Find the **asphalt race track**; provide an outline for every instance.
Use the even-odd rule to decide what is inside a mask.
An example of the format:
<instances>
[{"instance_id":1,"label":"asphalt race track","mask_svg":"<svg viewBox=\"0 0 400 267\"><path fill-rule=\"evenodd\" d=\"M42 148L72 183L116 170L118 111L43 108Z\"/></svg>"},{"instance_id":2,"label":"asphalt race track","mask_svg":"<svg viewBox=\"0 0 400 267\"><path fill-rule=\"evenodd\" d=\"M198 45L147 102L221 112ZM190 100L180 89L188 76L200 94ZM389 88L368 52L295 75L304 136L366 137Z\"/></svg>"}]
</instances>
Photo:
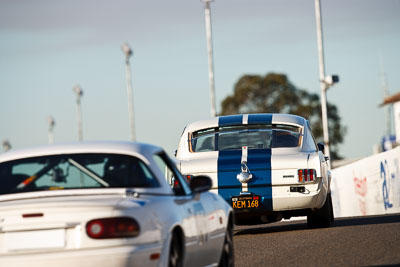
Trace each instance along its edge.
<instances>
[{"instance_id":1,"label":"asphalt race track","mask_svg":"<svg viewBox=\"0 0 400 267\"><path fill-rule=\"evenodd\" d=\"M306 221L288 221L270 224L251 226L236 226L234 232L235 266L337 266L400 266L400 214L362 217L352 217L336 219L334 223L330 228L308 229Z\"/></svg>"}]
</instances>

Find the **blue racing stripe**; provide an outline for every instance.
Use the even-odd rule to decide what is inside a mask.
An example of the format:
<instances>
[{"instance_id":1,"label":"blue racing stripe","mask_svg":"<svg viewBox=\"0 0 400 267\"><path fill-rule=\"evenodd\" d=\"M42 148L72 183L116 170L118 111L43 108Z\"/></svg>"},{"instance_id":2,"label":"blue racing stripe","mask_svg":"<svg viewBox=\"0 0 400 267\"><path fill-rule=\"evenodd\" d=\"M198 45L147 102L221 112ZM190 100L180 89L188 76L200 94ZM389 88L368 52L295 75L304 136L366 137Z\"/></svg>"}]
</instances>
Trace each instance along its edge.
<instances>
[{"instance_id":1,"label":"blue racing stripe","mask_svg":"<svg viewBox=\"0 0 400 267\"><path fill-rule=\"evenodd\" d=\"M273 210L271 179L272 181L271 164L271 149L249 149L248 152L247 165L254 178L248 183L248 191L254 194L262 196L263 201L263 208L267 210ZM231 201L231 196L239 196L242 190L242 184L237 180L237 176L241 171L241 166L242 150L225 150L219 151L217 176L218 182L218 192L229 204ZM272 124L272 114L248 114L248 124ZM243 115L219 116L218 126L238 125L242 125Z\"/></svg>"},{"instance_id":2,"label":"blue racing stripe","mask_svg":"<svg viewBox=\"0 0 400 267\"><path fill-rule=\"evenodd\" d=\"M248 149L248 158L247 165L250 171L253 175L253 179L248 183L248 191L254 194L259 195L263 198L263 205L265 209L269 210L273 210L272 185L271 158L271 149ZM272 124L272 114L249 114L248 119L248 124Z\"/></svg>"},{"instance_id":3,"label":"blue racing stripe","mask_svg":"<svg viewBox=\"0 0 400 267\"><path fill-rule=\"evenodd\" d=\"M248 149L248 156L247 165L249 169L253 176L253 179L249 181L248 186L248 191L256 195L260 195L263 199L263 205L265 209L269 210L273 210L272 186L271 157L271 149Z\"/></svg>"},{"instance_id":4,"label":"blue racing stripe","mask_svg":"<svg viewBox=\"0 0 400 267\"><path fill-rule=\"evenodd\" d=\"M236 196L240 194L241 190L241 183L237 180L236 176L241 170L241 158L242 150L224 150L219 152L217 169L218 189L219 193L229 204L232 196ZM218 126L241 125L243 120L243 115L235 115L223 116L219 117Z\"/></svg>"},{"instance_id":5,"label":"blue racing stripe","mask_svg":"<svg viewBox=\"0 0 400 267\"><path fill-rule=\"evenodd\" d=\"M248 124L271 124L272 122L272 114L249 114L248 117Z\"/></svg>"},{"instance_id":6,"label":"blue racing stripe","mask_svg":"<svg viewBox=\"0 0 400 267\"><path fill-rule=\"evenodd\" d=\"M222 126L237 125L242 125L243 115L239 114L241 115L235 115L223 116L219 117L218 126Z\"/></svg>"},{"instance_id":7,"label":"blue racing stripe","mask_svg":"<svg viewBox=\"0 0 400 267\"><path fill-rule=\"evenodd\" d=\"M225 150L219 151L218 162L218 192L229 204L232 196L237 196L240 194L242 187L241 183L237 179L237 174L241 172L241 160L242 150Z\"/></svg>"}]
</instances>

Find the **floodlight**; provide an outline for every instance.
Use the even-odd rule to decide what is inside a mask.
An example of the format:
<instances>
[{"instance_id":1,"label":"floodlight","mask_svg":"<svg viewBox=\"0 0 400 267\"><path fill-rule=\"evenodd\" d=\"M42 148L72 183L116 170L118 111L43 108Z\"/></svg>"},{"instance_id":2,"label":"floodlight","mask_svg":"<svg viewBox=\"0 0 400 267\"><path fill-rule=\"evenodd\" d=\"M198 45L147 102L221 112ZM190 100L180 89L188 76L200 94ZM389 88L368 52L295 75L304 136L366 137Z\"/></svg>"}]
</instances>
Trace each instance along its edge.
<instances>
[{"instance_id":1,"label":"floodlight","mask_svg":"<svg viewBox=\"0 0 400 267\"><path fill-rule=\"evenodd\" d=\"M331 76L327 76L326 75L325 80L324 82L327 84L325 85L331 86L339 82L339 76L337 75L329 75Z\"/></svg>"},{"instance_id":2,"label":"floodlight","mask_svg":"<svg viewBox=\"0 0 400 267\"><path fill-rule=\"evenodd\" d=\"M8 140L4 140L2 144L3 146L4 151L7 151L11 149L11 144Z\"/></svg>"},{"instance_id":3,"label":"floodlight","mask_svg":"<svg viewBox=\"0 0 400 267\"><path fill-rule=\"evenodd\" d=\"M73 87L73 90L77 95L79 97L83 96L83 91L79 85L77 85Z\"/></svg>"},{"instance_id":4,"label":"floodlight","mask_svg":"<svg viewBox=\"0 0 400 267\"><path fill-rule=\"evenodd\" d=\"M127 43L123 43L125 44L122 44L121 48L124 53L127 56L125 57L130 57L133 53L132 49L131 49Z\"/></svg>"},{"instance_id":5,"label":"floodlight","mask_svg":"<svg viewBox=\"0 0 400 267\"><path fill-rule=\"evenodd\" d=\"M55 121L53 117L51 116L49 116L48 119L49 127L52 128L55 126Z\"/></svg>"}]
</instances>

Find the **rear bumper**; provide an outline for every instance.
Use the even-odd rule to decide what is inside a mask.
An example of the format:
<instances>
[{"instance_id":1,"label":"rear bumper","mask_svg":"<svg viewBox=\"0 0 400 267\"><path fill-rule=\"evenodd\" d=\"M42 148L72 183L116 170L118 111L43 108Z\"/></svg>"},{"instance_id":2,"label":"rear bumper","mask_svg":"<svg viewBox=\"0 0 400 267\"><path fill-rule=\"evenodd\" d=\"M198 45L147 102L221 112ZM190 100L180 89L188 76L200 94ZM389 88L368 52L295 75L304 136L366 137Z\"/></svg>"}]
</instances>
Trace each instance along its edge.
<instances>
[{"instance_id":1,"label":"rear bumper","mask_svg":"<svg viewBox=\"0 0 400 267\"><path fill-rule=\"evenodd\" d=\"M317 189L317 183L312 185L281 186L273 189L273 195L272 199L273 207L273 211L297 210L300 209L318 209L322 207L324 199L326 198L326 192L320 188L321 189ZM291 187L304 188L305 192L291 192Z\"/></svg>"},{"instance_id":2,"label":"rear bumper","mask_svg":"<svg viewBox=\"0 0 400 267\"><path fill-rule=\"evenodd\" d=\"M149 256L155 253L161 253L162 248L160 244L156 245L136 246L121 246L104 248L86 249L77 249L65 251L41 252L33 253L35 252L26 253L4 254L0 254L0 266L11 266L15 267L24 266L36 267L51 266L63 267L70 266L74 267L83 266L88 267L125 266L160 266L161 254L159 259L151 260Z\"/></svg>"},{"instance_id":3,"label":"rear bumper","mask_svg":"<svg viewBox=\"0 0 400 267\"><path fill-rule=\"evenodd\" d=\"M265 214L279 212L301 210L305 210L318 209L322 207L326 198L327 190L318 183L308 184L285 185L266 187L266 191L272 193L266 194L259 193L261 190L255 193L249 190L249 193L253 193L260 196L262 201L262 206L257 209L234 209L235 213L239 215L253 215L265 213ZM302 188L303 192L299 192L294 188ZM231 203L231 199L225 199L230 203Z\"/></svg>"}]
</instances>

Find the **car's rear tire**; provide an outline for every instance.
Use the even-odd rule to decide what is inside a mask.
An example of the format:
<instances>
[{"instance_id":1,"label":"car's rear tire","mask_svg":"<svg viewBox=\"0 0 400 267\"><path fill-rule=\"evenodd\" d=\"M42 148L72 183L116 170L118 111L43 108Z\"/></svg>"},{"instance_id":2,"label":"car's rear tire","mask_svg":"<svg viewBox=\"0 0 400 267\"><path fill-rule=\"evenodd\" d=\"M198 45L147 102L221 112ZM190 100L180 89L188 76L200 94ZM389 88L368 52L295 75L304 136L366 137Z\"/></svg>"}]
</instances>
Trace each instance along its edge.
<instances>
[{"instance_id":1,"label":"car's rear tire","mask_svg":"<svg viewBox=\"0 0 400 267\"><path fill-rule=\"evenodd\" d=\"M234 265L234 261L233 240L233 222L230 220L227 227L225 235L224 242L219 262L219 267L233 267Z\"/></svg>"},{"instance_id":2,"label":"car's rear tire","mask_svg":"<svg viewBox=\"0 0 400 267\"><path fill-rule=\"evenodd\" d=\"M307 216L307 223L308 227L313 228L329 227L334 220L333 209L332 204L331 195L332 194L328 193L327 198L323 207L317 210L313 211L310 212Z\"/></svg>"},{"instance_id":3,"label":"car's rear tire","mask_svg":"<svg viewBox=\"0 0 400 267\"><path fill-rule=\"evenodd\" d=\"M181 240L177 234L175 233L174 233L171 240L169 252L168 263L168 267L182 267L183 265L183 248Z\"/></svg>"}]
</instances>

